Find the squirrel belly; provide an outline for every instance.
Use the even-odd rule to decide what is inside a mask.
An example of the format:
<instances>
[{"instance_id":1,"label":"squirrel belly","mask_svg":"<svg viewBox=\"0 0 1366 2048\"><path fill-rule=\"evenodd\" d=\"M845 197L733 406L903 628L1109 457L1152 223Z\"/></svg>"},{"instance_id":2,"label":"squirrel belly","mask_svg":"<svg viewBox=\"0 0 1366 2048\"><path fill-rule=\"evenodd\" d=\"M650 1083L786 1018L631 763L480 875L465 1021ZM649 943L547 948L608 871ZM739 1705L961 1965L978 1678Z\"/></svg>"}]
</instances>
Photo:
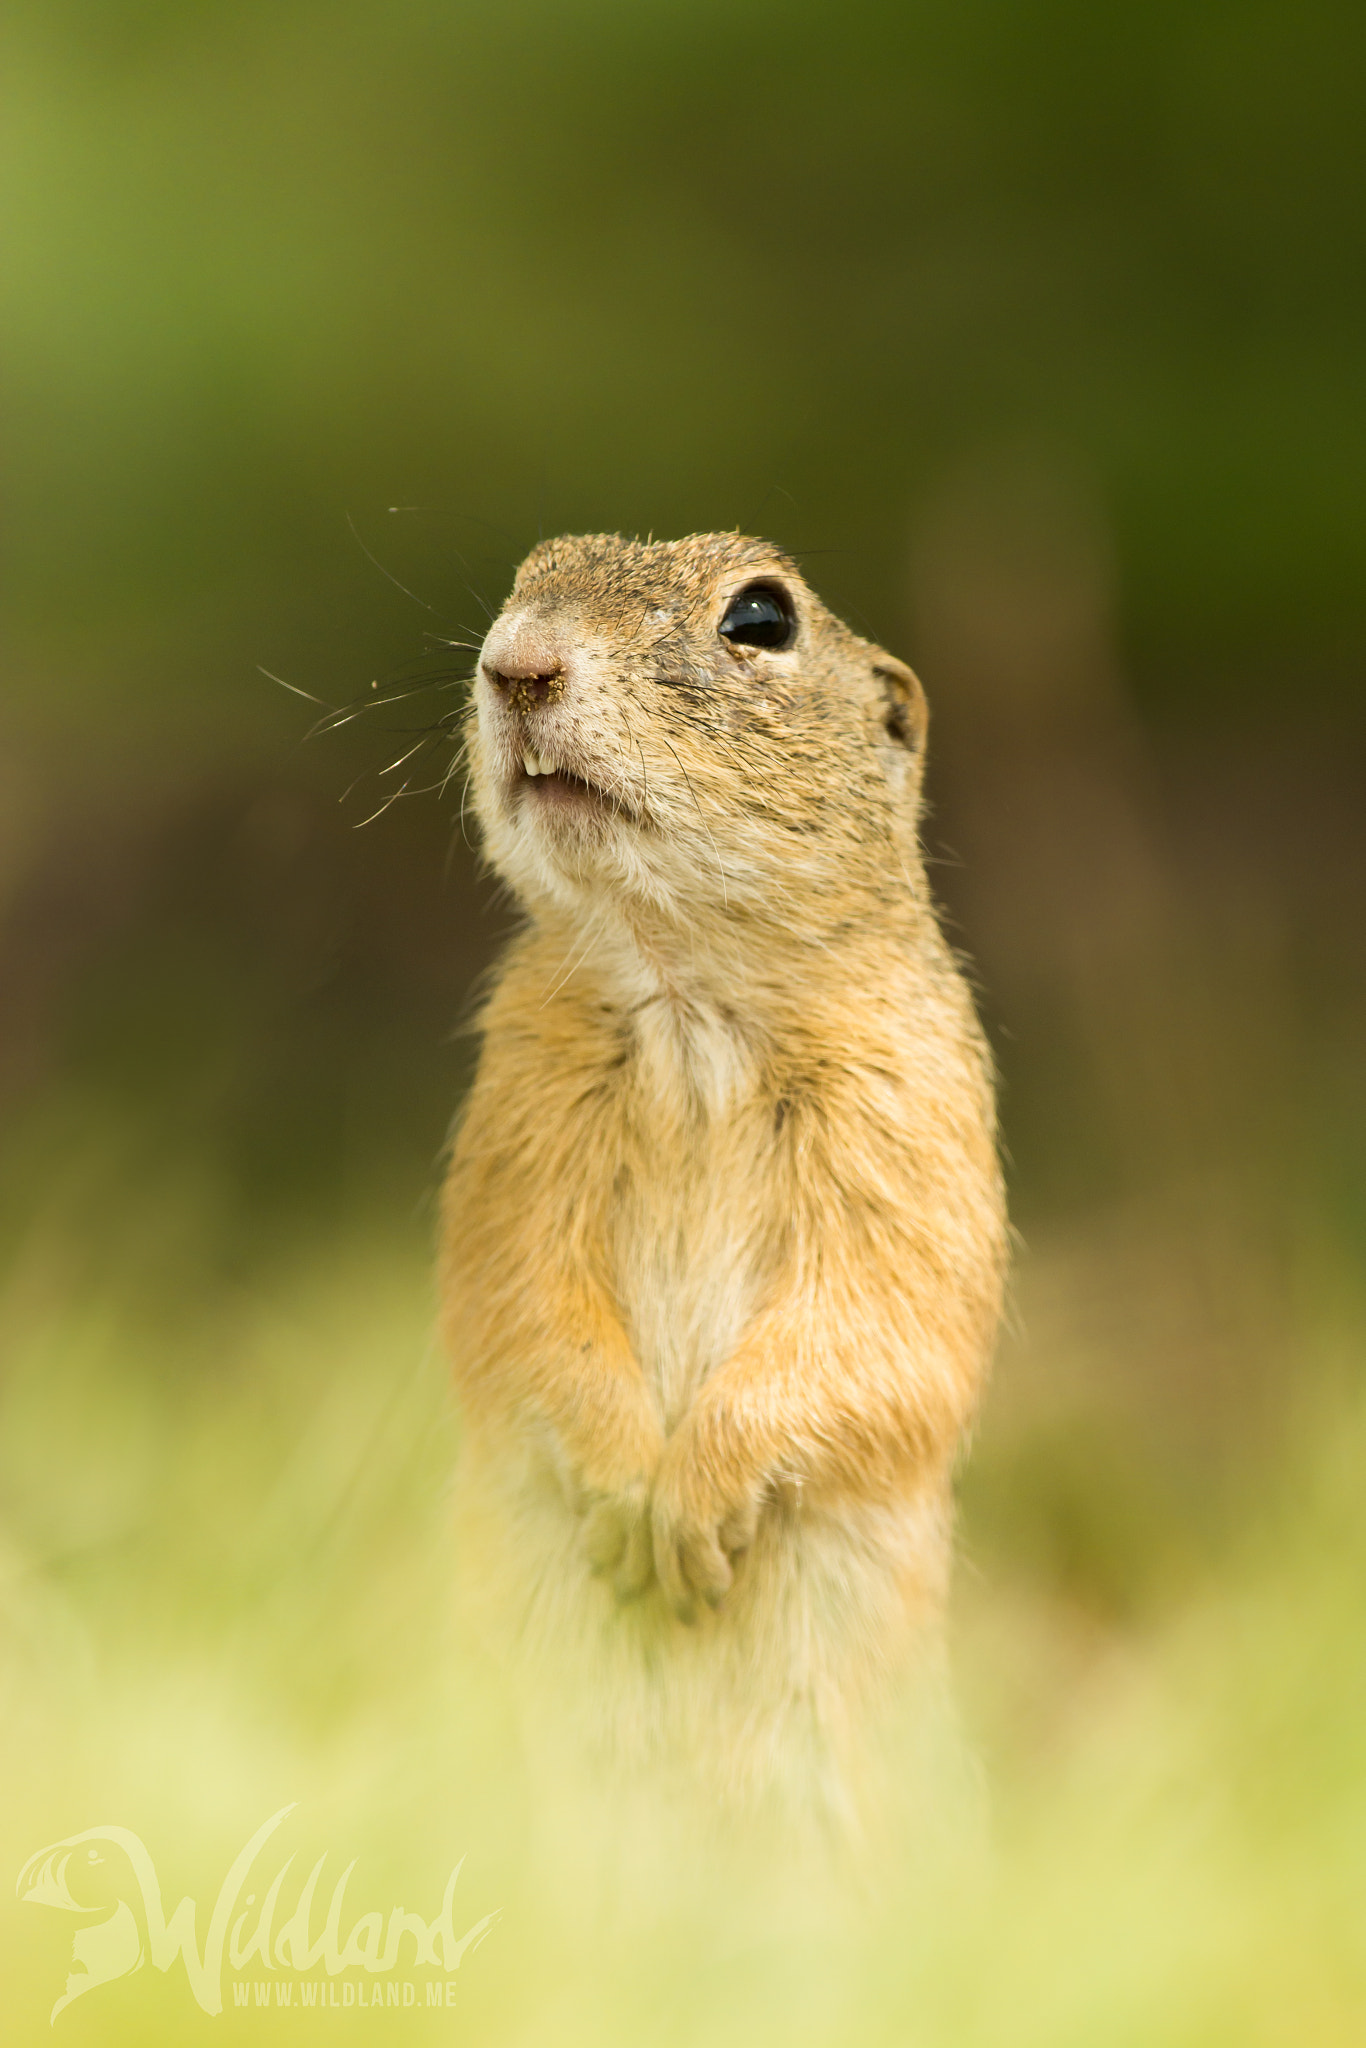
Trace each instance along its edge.
<instances>
[{"instance_id":1,"label":"squirrel belly","mask_svg":"<svg viewBox=\"0 0 1366 2048\"><path fill-rule=\"evenodd\" d=\"M840 624L769 544L728 535L646 545L608 536L545 543L528 558L483 650L465 739L485 849L527 910L483 1010L480 1064L454 1141L443 1206L440 1311L465 1421L458 1499L463 1581L490 1628L554 1686L559 1710L610 1750L673 1762L743 1800L795 1771L838 1782L898 1673L931 1662L949 1575L952 1467L980 1396L1000 1311L1006 1242L990 1066L965 985L934 918L917 839L925 703L911 671Z\"/></svg>"}]
</instances>

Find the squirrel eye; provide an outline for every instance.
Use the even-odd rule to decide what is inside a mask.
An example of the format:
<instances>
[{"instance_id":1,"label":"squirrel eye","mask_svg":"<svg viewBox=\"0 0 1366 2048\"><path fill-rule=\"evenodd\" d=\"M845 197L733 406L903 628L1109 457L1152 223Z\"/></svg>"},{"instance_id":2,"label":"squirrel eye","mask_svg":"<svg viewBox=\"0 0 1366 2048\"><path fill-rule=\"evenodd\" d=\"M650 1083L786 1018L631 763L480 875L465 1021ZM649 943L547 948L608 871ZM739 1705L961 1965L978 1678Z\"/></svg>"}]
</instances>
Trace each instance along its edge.
<instances>
[{"instance_id":1,"label":"squirrel eye","mask_svg":"<svg viewBox=\"0 0 1366 2048\"><path fill-rule=\"evenodd\" d=\"M795 616L788 594L779 587L765 584L754 584L740 591L733 599L718 629L720 635L732 643L779 650L790 643L795 629Z\"/></svg>"}]
</instances>

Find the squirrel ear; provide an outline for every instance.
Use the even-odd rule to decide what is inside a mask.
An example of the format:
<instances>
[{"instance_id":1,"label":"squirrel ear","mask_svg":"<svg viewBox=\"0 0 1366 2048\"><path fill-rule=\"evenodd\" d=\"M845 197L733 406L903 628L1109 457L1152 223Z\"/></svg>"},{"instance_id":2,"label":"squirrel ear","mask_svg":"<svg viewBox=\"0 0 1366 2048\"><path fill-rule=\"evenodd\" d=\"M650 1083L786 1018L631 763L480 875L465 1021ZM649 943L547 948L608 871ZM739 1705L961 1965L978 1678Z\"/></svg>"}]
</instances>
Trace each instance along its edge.
<instances>
[{"instance_id":1,"label":"squirrel ear","mask_svg":"<svg viewBox=\"0 0 1366 2048\"><path fill-rule=\"evenodd\" d=\"M923 748L928 722L928 706L922 686L912 670L894 657L880 654L874 665L874 673L881 686L884 699L883 723L889 738L913 752L918 752Z\"/></svg>"}]
</instances>

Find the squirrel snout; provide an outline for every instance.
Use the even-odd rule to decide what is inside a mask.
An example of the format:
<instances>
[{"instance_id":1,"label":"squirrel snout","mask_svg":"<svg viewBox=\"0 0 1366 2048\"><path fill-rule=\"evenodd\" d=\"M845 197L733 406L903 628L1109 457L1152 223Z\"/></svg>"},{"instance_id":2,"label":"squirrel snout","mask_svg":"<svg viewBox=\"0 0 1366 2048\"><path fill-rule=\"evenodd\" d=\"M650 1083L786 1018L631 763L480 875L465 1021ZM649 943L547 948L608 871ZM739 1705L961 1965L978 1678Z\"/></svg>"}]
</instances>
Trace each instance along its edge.
<instances>
[{"instance_id":1,"label":"squirrel snout","mask_svg":"<svg viewBox=\"0 0 1366 2048\"><path fill-rule=\"evenodd\" d=\"M566 677L564 661L542 630L538 631L530 620L498 620L485 641L480 664L483 674L517 709L526 710L535 702L555 701L565 693Z\"/></svg>"}]
</instances>

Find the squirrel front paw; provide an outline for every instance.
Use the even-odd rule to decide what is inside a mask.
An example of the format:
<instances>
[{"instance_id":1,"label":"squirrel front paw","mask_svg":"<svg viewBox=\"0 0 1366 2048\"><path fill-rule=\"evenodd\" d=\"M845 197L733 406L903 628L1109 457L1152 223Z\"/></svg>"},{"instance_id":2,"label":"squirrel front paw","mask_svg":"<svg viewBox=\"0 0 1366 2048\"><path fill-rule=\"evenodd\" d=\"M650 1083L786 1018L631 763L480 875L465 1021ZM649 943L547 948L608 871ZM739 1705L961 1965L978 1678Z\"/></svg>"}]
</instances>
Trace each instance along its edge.
<instances>
[{"instance_id":1,"label":"squirrel front paw","mask_svg":"<svg viewBox=\"0 0 1366 2048\"><path fill-rule=\"evenodd\" d=\"M690 1622L695 1619L699 1599L715 1609L732 1585L736 1566L753 1541L763 1497L762 1486L733 1473L725 1480L701 1467L685 1427L671 1439L657 1476L651 1506L653 1564L663 1594L678 1618Z\"/></svg>"},{"instance_id":2,"label":"squirrel front paw","mask_svg":"<svg viewBox=\"0 0 1366 2048\"><path fill-rule=\"evenodd\" d=\"M642 1389L640 1400L621 1399L605 1428L596 1431L590 1441L573 1446L558 1432L555 1443L555 1461L566 1502L582 1522L580 1548L595 1574L609 1576L619 1599L638 1595L648 1585L652 1571L649 1501L651 1482L663 1449L663 1438Z\"/></svg>"}]
</instances>

